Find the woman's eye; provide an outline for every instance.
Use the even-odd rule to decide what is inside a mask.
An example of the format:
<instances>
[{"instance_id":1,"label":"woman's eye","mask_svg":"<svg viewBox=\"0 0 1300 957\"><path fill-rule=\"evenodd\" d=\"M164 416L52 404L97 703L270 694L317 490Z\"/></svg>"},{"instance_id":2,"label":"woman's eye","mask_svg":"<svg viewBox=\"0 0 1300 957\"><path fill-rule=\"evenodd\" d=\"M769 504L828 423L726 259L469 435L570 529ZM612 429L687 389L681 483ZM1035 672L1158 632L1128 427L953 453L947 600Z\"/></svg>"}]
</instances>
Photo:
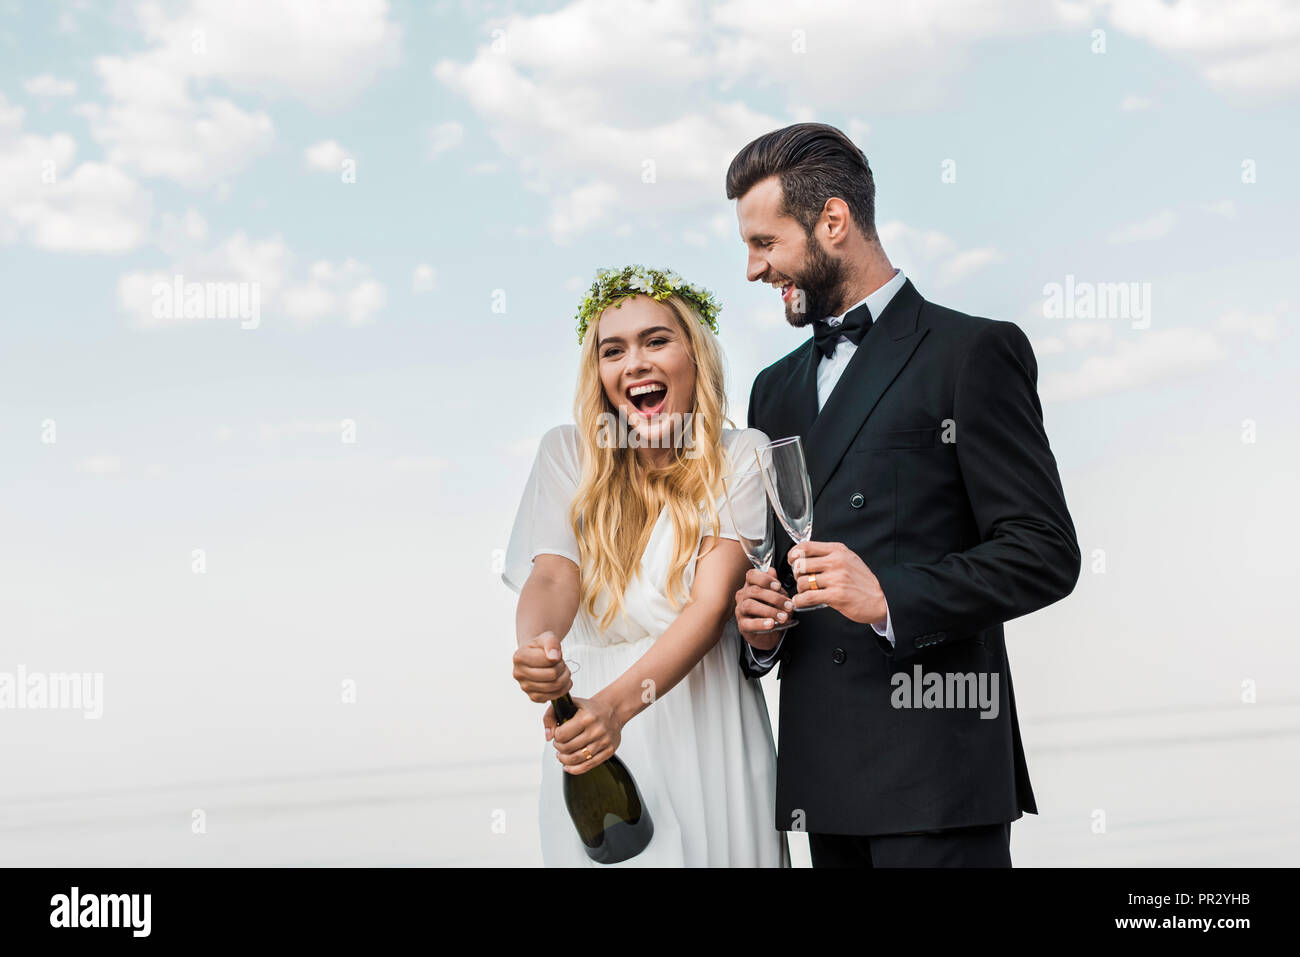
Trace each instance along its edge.
<instances>
[{"instance_id":1,"label":"woman's eye","mask_svg":"<svg viewBox=\"0 0 1300 957\"><path fill-rule=\"evenodd\" d=\"M662 344L667 342L668 340L662 337L656 337L648 342L649 345L653 345L657 343Z\"/></svg>"},{"instance_id":2,"label":"woman's eye","mask_svg":"<svg viewBox=\"0 0 1300 957\"><path fill-rule=\"evenodd\" d=\"M618 349L610 349L602 354L602 358L610 358L617 354Z\"/></svg>"}]
</instances>

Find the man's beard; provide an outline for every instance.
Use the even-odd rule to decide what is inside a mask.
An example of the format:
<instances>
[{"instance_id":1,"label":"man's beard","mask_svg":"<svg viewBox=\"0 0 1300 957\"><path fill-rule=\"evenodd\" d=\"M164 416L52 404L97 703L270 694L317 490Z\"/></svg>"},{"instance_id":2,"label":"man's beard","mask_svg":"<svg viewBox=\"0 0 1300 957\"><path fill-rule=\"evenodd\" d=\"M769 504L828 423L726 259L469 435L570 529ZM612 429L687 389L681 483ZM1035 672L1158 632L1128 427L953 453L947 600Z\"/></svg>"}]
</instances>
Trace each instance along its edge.
<instances>
[{"instance_id":1,"label":"man's beard","mask_svg":"<svg viewBox=\"0 0 1300 957\"><path fill-rule=\"evenodd\" d=\"M844 297L844 266L841 260L830 257L822 248L815 235L809 235L806 260L800 275L791 277L795 288L785 310L787 322L798 329L815 321L835 315ZM802 294L802 310L798 300Z\"/></svg>"}]
</instances>

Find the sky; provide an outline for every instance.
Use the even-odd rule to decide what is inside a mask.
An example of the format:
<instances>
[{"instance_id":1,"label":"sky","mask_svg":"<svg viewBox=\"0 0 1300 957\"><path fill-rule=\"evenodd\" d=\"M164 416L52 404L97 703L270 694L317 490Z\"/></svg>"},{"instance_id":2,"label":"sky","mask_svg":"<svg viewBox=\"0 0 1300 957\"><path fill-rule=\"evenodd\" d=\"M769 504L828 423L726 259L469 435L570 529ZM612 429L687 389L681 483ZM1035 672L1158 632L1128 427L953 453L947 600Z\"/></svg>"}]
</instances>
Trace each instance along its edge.
<instances>
[{"instance_id":1,"label":"sky","mask_svg":"<svg viewBox=\"0 0 1300 957\"><path fill-rule=\"evenodd\" d=\"M0 740L17 771L0 781L0 798L363 769L515 767L509 785L526 793L541 747L540 712L509 679L515 597L498 579L511 522L540 435L572 417L578 302L597 268L635 262L670 268L718 295L732 419L741 427L754 374L801 343L772 288L745 282L745 250L722 182L731 157L756 135L802 120L836 124L864 150L874 172L881 244L927 300L1021 325L1035 347L1045 422L1084 554L1083 577L1068 599L1006 627L1032 774L1036 728L1075 716L1280 706L1300 701L1295 618L1288 600L1298 575L1295 299L1300 8L1283 2L918 2L909 4L716 2L426 3L191 0L184 2L4 3L0 19L0 671L102 674L102 718L64 711L0 713ZM236 284L247 313L169 301L175 283Z\"/></svg>"}]
</instances>

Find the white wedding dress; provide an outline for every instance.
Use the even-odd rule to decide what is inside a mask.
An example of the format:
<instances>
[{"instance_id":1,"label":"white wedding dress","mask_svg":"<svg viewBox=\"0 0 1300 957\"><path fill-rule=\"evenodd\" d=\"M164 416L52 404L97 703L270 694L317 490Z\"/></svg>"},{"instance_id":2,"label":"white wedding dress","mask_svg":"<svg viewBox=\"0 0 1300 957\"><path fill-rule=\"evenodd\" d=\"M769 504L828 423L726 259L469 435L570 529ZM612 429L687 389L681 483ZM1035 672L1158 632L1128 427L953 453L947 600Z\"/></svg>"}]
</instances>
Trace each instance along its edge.
<instances>
[{"instance_id":1,"label":"white wedding dress","mask_svg":"<svg viewBox=\"0 0 1300 957\"><path fill-rule=\"evenodd\" d=\"M655 827L650 845L639 855L619 865L598 865L588 858L563 802L563 771L551 742L544 742L539 814L543 859L545 866L790 866L785 835L774 827L776 752L761 685L744 677L738 664L741 640L734 619L729 619L719 641L682 681L625 725L617 754L632 772ZM595 618L581 608L562 644L564 659L574 662L572 695L587 698L608 685L645 653L677 616L667 597L667 577L675 542L671 517L664 509L653 529L639 568L624 594L626 618L616 617L608 630L599 630L600 613L609 605L607 595L598 596ZM537 554L556 554L579 563L576 539L567 519L569 508L582 472L576 425L553 427L543 437L517 513L506 556L503 581L517 592L522 589ZM727 472L756 466L754 450L769 440L760 430L723 430ZM756 479L735 495L753 499L753 508L764 508L762 482ZM734 538L722 495L718 498L720 536ZM685 574L684 585L690 593L699 543Z\"/></svg>"}]
</instances>

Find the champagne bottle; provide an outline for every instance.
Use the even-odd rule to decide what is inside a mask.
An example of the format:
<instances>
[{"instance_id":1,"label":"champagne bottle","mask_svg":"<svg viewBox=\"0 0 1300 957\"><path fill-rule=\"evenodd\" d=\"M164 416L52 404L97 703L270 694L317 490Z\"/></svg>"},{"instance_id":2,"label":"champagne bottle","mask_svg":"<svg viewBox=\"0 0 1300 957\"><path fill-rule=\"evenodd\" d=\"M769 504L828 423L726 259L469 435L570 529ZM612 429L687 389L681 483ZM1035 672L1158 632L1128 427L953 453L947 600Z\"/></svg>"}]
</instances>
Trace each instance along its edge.
<instances>
[{"instance_id":1,"label":"champagne bottle","mask_svg":"<svg viewBox=\"0 0 1300 957\"><path fill-rule=\"evenodd\" d=\"M644 805L632 775L620 759L615 754L592 769L577 775L564 771L564 797L567 808L589 857L601 864L614 864L630 859L643 851L653 837L653 823L648 810ZM557 723L561 724L576 715L578 709L568 693L552 701Z\"/></svg>"}]
</instances>

